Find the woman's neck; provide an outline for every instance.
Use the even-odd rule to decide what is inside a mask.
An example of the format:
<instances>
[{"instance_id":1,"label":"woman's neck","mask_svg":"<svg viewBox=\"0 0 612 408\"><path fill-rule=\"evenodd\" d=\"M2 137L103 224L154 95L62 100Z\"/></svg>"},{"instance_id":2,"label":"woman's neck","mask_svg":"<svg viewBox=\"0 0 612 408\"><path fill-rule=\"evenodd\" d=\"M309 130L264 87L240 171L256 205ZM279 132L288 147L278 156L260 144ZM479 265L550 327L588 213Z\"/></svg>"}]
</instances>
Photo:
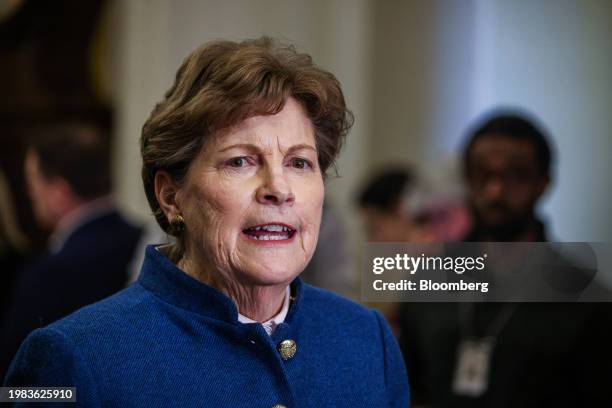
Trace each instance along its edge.
<instances>
[{"instance_id":1,"label":"woman's neck","mask_svg":"<svg viewBox=\"0 0 612 408\"><path fill-rule=\"evenodd\" d=\"M177 264L178 267L193 278L214 288L222 292L235 302L240 314L258 322L264 322L270 320L281 311L285 299L287 284L273 285L255 285L242 283L230 276L230 273L210 273L210 269L193 261L188 257L183 256Z\"/></svg>"}]
</instances>

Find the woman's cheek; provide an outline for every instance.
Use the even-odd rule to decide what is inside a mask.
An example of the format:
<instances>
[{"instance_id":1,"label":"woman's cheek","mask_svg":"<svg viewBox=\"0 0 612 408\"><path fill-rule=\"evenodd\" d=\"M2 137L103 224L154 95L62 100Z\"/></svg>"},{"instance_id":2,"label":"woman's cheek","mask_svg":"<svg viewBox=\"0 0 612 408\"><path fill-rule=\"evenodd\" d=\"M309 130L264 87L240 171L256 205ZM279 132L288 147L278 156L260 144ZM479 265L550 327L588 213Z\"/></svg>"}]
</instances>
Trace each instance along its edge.
<instances>
[{"instance_id":1,"label":"woman's cheek","mask_svg":"<svg viewBox=\"0 0 612 408\"><path fill-rule=\"evenodd\" d=\"M317 242L319 232L322 213L322 205L315 205L307 210L307 213L302 222L303 228L302 248L306 256L310 257L314 252Z\"/></svg>"}]
</instances>

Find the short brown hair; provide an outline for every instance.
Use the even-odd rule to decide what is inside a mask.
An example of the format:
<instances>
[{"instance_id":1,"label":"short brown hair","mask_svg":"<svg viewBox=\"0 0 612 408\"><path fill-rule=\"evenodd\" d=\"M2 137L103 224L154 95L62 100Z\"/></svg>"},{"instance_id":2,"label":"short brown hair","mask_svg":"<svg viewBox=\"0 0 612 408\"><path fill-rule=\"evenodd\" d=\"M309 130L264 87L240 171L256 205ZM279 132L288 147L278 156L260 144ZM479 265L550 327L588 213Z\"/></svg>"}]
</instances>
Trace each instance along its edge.
<instances>
[{"instance_id":1,"label":"short brown hair","mask_svg":"<svg viewBox=\"0 0 612 408\"><path fill-rule=\"evenodd\" d=\"M263 38L241 42L217 41L204 44L189 55L177 72L174 84L166 93L164 98L154 109L143 127L141 139L141 150L143 161L142 175L146 196L159 225L167 232L173 233L155 195L154 180L157 171L165 170L180 186L190 165L208 140L218 132L235 125L252 116L274 114L281 111L288 97L292 97L301 104L314 127L320 168L324 174L333 165L347 133L353 122L353 115L347 110L340 84L334 75L316 66L309 55L297 52L293 46L279 45L270 38Z\"/></svg>"},{"instance_id":2,"label":"short brown hair","mask_svg":"<svg viewBox=\"0 0 612 408\"><path fill-rule=\"evenodd\" d=\"M77 122L65 123L36 128L29 137L27 148L35 153L38 159L41 172L45 178L60 177L65 179L75 193L85 199L93 199L109 194L111 190L110 149L110 137L108 133L92 124Z\"/></svg>"}]
</instances>

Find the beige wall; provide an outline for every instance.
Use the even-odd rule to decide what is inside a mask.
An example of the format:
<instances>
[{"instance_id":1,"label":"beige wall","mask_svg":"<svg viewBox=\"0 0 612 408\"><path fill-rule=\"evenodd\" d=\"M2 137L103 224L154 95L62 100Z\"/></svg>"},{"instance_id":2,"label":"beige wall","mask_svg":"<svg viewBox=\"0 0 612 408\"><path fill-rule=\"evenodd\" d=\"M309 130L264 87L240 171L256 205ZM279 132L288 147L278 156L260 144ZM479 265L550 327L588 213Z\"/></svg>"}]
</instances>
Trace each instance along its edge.
<instances>
[{"instance_id":1,"label":"beige wall","mask_svg":"<svg viewBox=\"0 0 612 408\"><path fill-rule=\"evenodd\" d=\"M146 217L148 212L139 177L138 135L149 111L170 85L176 69L188 52L204 41L219 38L241 39L265 34L286 39L312 55L319 64L338 75L357 121L339 162L340 178L328 180L328 195L345 216L352 237L358 237L358 221L351 202L355 189L372 168L394 162L415 163L426 175L458 150L465 127L481 112L501 104L525 107L540 116L556 136L561 158L559 180L544 209L554 221L556 236L564 240L612 240L612 222L606 211L612 199L612 190L605 176L611 173L612 85L612 2L605 0L517 1L495 0L316 0L304 1L260 0L208 1L189 0L129 0L116 2L116 33L118 52L118 133L116 177L122 204L136 217Z\"/></svg>"}]
</instances>

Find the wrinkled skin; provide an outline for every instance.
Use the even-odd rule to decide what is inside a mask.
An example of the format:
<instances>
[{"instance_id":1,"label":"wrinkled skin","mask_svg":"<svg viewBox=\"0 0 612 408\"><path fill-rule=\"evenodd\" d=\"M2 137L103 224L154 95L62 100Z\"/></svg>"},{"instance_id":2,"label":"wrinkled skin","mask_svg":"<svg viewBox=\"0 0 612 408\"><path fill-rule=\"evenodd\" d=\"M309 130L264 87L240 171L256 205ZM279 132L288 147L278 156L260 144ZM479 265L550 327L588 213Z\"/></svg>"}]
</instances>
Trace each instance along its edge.
<instances>
[{"instance_id":1,"label":"wrinkled skin","mask_svg":"<svg viewBox=\"0 0 612 408\"><path fill-rule=\"evenodd\" d=\"M166 173L158 172L156 179L157 196L168 219L177 214L184 216L186 251L178 266L192 276L221 290L235 300L241 313L255 320L263 321L273 316L281 306L287 285L304 270L315 249L320 225L324 192L323 178L318 162L313 126L300 105L290 97L279 114L252 117L211 140L191 164L185 182L177 187ZM260 242L252 239L242 231L252 226L272 223L281 223L296 229L293 238L282 242Z\"/></svg>"}]
</instances>

